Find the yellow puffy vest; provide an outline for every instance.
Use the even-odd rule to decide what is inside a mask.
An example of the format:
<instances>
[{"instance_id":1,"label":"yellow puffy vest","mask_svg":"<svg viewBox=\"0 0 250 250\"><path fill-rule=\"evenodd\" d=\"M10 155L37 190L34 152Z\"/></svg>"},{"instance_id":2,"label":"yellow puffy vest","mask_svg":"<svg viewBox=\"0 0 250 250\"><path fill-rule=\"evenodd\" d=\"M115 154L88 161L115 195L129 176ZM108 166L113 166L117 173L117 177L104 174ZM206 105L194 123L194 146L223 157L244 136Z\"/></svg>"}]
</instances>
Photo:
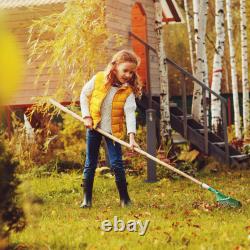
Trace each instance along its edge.
<instances>
[{"instance_id":1,"label":"yellow puffy vest","mask_svg":"<svg viewBox=\"0 0 250 250\"><path fill-rule=\"evenodd\" d=\"M117 91L113 98L111 116L111 124L112 134L116 137L120 139L124 137L124 105L127 98L132 92L132 88L129 86L121 86ZM101 107L102 103L112 85L109 84L105 84L105 75L103 71L97 73L95 79L94 88L92 94L89 98L89 104L90 114L93 120L93 127L96 128L98 124L101 120Z\"/></svg>"}]
</instances>

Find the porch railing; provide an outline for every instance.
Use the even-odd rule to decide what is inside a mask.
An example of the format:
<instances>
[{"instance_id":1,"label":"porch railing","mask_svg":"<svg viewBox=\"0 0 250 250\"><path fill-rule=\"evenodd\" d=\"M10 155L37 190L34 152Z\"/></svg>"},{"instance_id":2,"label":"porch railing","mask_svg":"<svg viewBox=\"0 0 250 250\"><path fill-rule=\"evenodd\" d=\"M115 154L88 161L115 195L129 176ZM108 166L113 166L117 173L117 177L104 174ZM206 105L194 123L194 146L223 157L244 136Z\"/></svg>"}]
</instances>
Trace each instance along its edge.
<instances>
[{"instance_id":1,"label":"porch railing","mask_svg":"<svg viewBox=\"0 0 250 250\"><path fill-rule=\"evenodd\" d=\"M202 97L204 121L204 135L205 149L205 153L208 154L208 126L206 117L208 113L207 106L207 100L206 96L207 92L211 95L215 96L220 101L222 113L222 118L223 138L225 145L225 161L229 164L230 161L229 156L229 147L227 129L227 100L223 97L212 90L202 82L195 77L190 73L167 57L163 60L165 64L169 64L181 73L183 78L181 82L182 101L183 121L184 135L185 139L189 139L187 137L187 103L186 78L188 78L202 87ZM149 103L149 108L153 107L152 106L152 98L150 82L150 69L149 54L149 50L157 54L156 50L146 42L132 32L129 32L129 36L134 38L138 41L145 46L146 51L147 71L148 69L147 80L147 84Z\"/></svg>"}]
</instances>

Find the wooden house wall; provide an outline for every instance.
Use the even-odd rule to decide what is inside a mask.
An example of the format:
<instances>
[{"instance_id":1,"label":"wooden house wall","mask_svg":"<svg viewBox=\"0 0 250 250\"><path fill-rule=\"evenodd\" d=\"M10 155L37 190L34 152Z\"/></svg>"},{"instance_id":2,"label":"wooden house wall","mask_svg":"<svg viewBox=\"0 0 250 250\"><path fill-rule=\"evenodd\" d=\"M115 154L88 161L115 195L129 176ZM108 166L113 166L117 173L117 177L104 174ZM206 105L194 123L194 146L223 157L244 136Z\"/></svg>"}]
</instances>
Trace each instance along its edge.
<instances>
[{"instance_id":1,"label":"wooden house wall","mask_svg":"<svg viewBox=\"0 0 250 250\"><path fill-rule=\"evenodd\" d=\"M29 49L27 44L29 33L28 31L32 21L40 17L64 10L63 4L48 4L50 5L45 5L33 7L24 7L5 10L7 21L7 26L15 36L23 52L26 61L28 58ZM124 48L132 49L131 45L132 43L127 32L131 31L131 10L136 1L132 0L118 0L114 1L110 0L106 0L106 16L107 28L112 31L123 36L125 43L121 48L114 49L111 43L110 45L110 59L117 50ZM26 64L25 76L22 83L21 88L15 95L9 104L12 105L31 105L34 101L31 97L44 95L48 78L47 73L42 73L37 85L34 84L39 65L43 62L41 57L40 59L30 65ZM142 5L146 13L147 18L148 38L148 42L152 47L156 48L157 44L157 40L154 29L154 8L153 1L141 0ZM156 55L150 51L150 75L152 94L155 95L159 95L159 82L158 61ZM57 72L54 72L49 88L48 94L52 94L58 86L59 76ZM102 69L107 65L100 65L97 69Z\"/></svg>"},{"instance_id":2,"label":"wooden house wall","mask_svg":"<svg viewBox=\"0 0 250 250\"><path fill-rule=\"evenodd\" d=\"M10 9L5 10L6 18L6 24L9 29L14 35L22 51L25 61L27 62L28 58L29 48L27 44L29 33L29 27L32 23L32 20L38 19L39 17L48 15L54 13L63 9L63 4L51 4L49 5L44 5L36 7L25 7ZM42 63L42 58L41 58L35 62L31 64L26 63L25 69L25 75L20 89L11 100L10 105L28 105L33 103L32 97L37 96L43 95L46 88L45 86L48 79L47 73L43 73L36 86L34 83L39 65ZM58 72L54 72L48 91L50 95L56 89L59 77L57 73Z\"/></svg>"}]
</instances>

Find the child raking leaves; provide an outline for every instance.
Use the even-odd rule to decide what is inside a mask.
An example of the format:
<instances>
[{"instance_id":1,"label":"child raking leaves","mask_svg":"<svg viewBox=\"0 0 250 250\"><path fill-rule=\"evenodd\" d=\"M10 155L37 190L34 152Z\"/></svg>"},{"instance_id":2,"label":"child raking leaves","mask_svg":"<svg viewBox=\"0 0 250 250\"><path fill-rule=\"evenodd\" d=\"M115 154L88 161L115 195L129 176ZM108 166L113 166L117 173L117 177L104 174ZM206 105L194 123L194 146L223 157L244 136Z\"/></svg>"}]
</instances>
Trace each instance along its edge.
<instances>
[{"instance_id":1,"label":"child raking leaves","mask_svg":"<svg viewBox=\"0 0 250 250\"><path fill-rule=\"evenodd\" d=\"M88 208L92 206L92 192L96 167L97 167L100 144L102 139L102 135L94 129L98 127L120 139L124 139L124 121L126 121L127 134L129 137L129 143L132 151L134 147L139 147L135 140L136 128L136 119L135 115L136 105L135 98L141 96L141 84L136 71L139 65L139 59L132 51L122 50L115 54L105 70L97 73L92 79L85 84L81 92L80 100L82 115L86 129L86 158L83 173L83 201L80 208ZM128 193L124 165L123 167L121 145L106 137L104 137L106 141L111 169L114 174L116 184L120 198L120 203L122 207L130 205L131 201Z\"/></svg>"}]
</instances>

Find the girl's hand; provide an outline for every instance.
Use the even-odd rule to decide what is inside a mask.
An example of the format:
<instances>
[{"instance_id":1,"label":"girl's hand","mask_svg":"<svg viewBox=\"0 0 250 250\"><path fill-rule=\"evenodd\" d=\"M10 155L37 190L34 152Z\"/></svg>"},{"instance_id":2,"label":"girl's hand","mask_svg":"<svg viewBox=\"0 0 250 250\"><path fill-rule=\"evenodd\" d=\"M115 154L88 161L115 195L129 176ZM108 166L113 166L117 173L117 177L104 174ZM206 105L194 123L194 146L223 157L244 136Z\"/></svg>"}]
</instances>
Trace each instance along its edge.
<instances>
[{"instance_id":1,"label":"girl's hand","mask_svg":"<svg viewBox=\"0 0 250 250\"><path fill-rule=\"evenodd\" d=\"M83 120L84 120L84 124L86 127L87 128L91 129L92 131L93 127L93 122L92 118L88 116L89 117L84 117Z\"/></svg>"},{"instance_id":2,"label":"girl's hand","mask_svg":"<svg viewBox=\"0 0 250 250\"><path fill-rule=\"evenodd\" d=\"M132 151L133 152L134 152L134 148L139 148L140 150L140 146L134 141L130 141L130 148Z\"/></svg>"}]
</instances>

